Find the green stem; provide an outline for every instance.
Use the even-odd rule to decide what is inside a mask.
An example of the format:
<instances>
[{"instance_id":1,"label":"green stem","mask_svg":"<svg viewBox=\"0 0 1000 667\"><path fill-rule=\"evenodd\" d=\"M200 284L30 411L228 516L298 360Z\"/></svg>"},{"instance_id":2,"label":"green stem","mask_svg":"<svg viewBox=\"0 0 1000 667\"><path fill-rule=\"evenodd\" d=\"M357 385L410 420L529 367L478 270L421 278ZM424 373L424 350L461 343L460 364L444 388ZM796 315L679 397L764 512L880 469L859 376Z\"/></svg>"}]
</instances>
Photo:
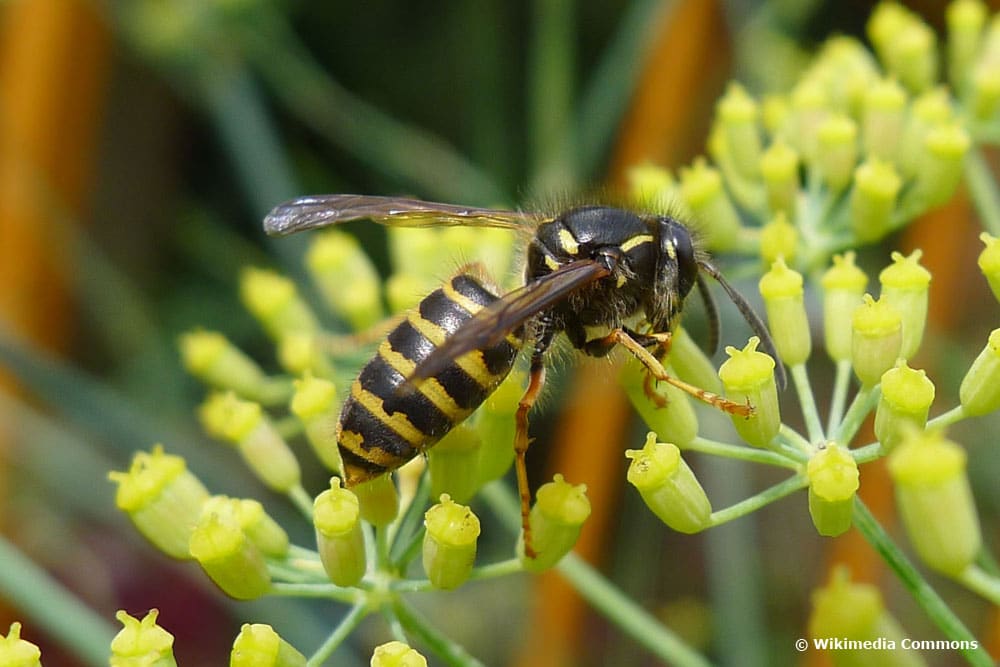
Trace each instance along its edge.
<instances>
[{"instance_id":1,"label":"green stem","mask_svg":"<svg viewBox=\"0 0 1000 667\"><path fill-rule=\"evenodd\" d=\"M395 640L404 643L408 643L408 638L404 627L391 605L382 605L380 611L382 615L389 627L391 634Z\"/></svg>"},{"instance_id":2,"label":"green stem","mask_svg":"<svg viewBox=\"0 0 1000 667\"><path fill-rule=\"evenodd\" d=\"M310 524L313 522L313 509L314 503L313 499L304 489L300 484L296 484L287 494L292 503L296 506Z\"/></svg>"},{"instance_id":3,"label":"green stem","mask_svg":"<svg viewBox=\"0 0 1000 667\"><path fill-rule=\"evenodd\" d=\"M685 451L695 451L711 455L794 469L798 469L798 463L777 452L749 447L742 445L736 445L712 440L699 436L680 448Z\"/></svg>"},{"instance_id":4,"label":"green stem","mask_svg":"<svg viewBox=\"0 0 1000 667\"><path fill-rule=\"evenodd\" d=\"M709 664L701 655L686 645L672 632L629 597L576 555L571 552L555 567L578 593L598 611L636 641L661 658L665 663L682 667L704 667ZM515 495L499 480L485 486L480 494L496 514L499 520L513 532L520 527L519 503Z\"/></svg>"},{"instance_id":5,"label":"green stem","mask_svg":"<svg viewBox=\"0 0 1000 667\"><path fill-rule=\"evenodd\" d=\"M825 438L816 403L808 377L806 368L804 364L797 364L790 368L792 377L803 413L810 442L816 444L823 442Z\"/></svg>"},{"instance_id":6,"label":"green stem","mask_svg":"<svg viewBox=\"0 0 1000 667\"><path fill-rule=\"evenodd\" d=\"M69 591L29 559L0 535L0 596L50 637L67 649L68 653L79 658L84 664L98 666L107 665L109 645L116 632L115 628L96 613L84 605Z\"/></svg>"},{"instance_id":7,"label":"green stem","mask_svg":"<svg viewBox=\"0 0 1000 667\"><path fill-rule=\"evenodd\" d=\"M682 667L705 667L710 664L705 658L688 646L668 628L642 608L574 553L570 553L556 566L559 572L591 605L635 640L656 655L666 664Z\"/></svg>"},{"instance_id":8,"label":"green stem","mask_svg":"<svg viewBox=\"0 0 1000 667\"><path fill-rule=\"evenodd\" d=\"M835 427L842 421L846 400L847 392L849 388L852 371L852 367L850 359L843 359L836 362L835 382L832 395L826 433L834 433Z\"/></svg>"},{"instance_id":9,"label":"green stem","mask_svg":"<svg viewBox=\"0 0 1000 667\"><path fill-rule=\"evenodd\" d=\"M389 526L377 526L375 530L375 543L376 559L379 569L386 569L391 568L390 555Z\"/></svg>"},{"instance_id":10,"label":"green stem","mask_svg":"<svg viewBox=\"0 0 1000 667\"><path fill-rule=\"evenodd\" d=\"M834 432L833 440L847 447L868 414L872 410L880 395L880 387L876 385L872 387L862 387L855 396L843 419Z\"/></svg>"},{"instance_id":11,"label":"green stem","mask_svg":"<svg viewBox=\"0 0 1000 667\"><path fill-rule=\"evenodd\" d=\"M324 663L344 641L360 624L370 611L367 605L359 603L354 606L341 620L339 624L319 648L307 661L306 667L318 667Z\"/></svg>"},{"instance_id":12,"label":"green stem","mask_svg":"<svg viewBox=\"0 0 1000 667\"><path fill-rule=\"evenodd\" d=\"M751 513L767 505L807 486L808 482L803 474L797 474L791 477L725 509L712 512L708 528L723 524Z\"/></svg>"},{"instance_id":13,"label":"green stem","mask_svg":"<svg viewBox=\"0 0 1000 667\"><path fill-rule=\"evenodd\" d=\"M458 667L482 667L483 663L470 654L461 646L442 634L423 618L421 614L401 598L396 600L392 607L393 611L406 631L421 640L430 650L441 658L446 664Z\"/></svg>"},{"instance_id":14,"label":"green stem","mask_svg":"<svg viewBox=\"0 0 1000 667\"><path fill-rule=\"evenodd\" d=\"M872 546L895 572L897 576L928 616L948 639L961 642L966 642L970 645L977 645L975 638L941 598L930 584L924 579L905 555L892 541L861 500L856 497L853 514L853 523ZM976 649L968 648L961 650L968 662L978 667L989 667L994 664L988 653L980 647Z\"/></svg>"},{"instance_id":15,"label":"green stem","mask_svg":"<svg viewBox=\"0 0 1000 667\"><path fill-rule=\"evenodd\" d=\"M330 583L303 583L273 582L267 594L275 596L309 598L323 598L336 600L347 603L360 604L364 596L363 592L353 589L343 588Z\"/></svg>"},{"instance_id":16,"label":"green stem","mask_svg":"<svg viewBox=\"0 0 1000 667\"><path fill-rule=\"evenodd\" d=\"M977 565L973 564L966 568L956 579L969 589L991 602L995 605L1000 606L1000 579L991 575Z\"/></svg>"},{"instance_id":17,"label":"green stem","mask_svg":"<svg viewBox=\"0 0 1000 667\"><path fill-rule=\"evenodd\" d=\"M876 442L850 450L850 452L856 463L861 464L875 460L883 456L882 448L880 443Z\"/></svg>"},{"instance_id":18,"label":"green stem","mask_svg":"<svg viewBox=\"0 0 1000 667\"><path fill-rule=\"evenodd\" d=\"M967 184L974 203L987 230L994 236L1000 235L1000 193L995 178L990 169L979 148L973 148L966 157L964 164L964 168Z\"/></svg>"},{"instance_id":19,"label":"green stem","mask_svg":"<svg viewBox=\"0 0 1000 667\"><path fill-rule=\"evenodd\" d=\"M928 421L926 426L930 428L947 427L966 418L963 407L959 405Z\"/></svg>"},{"instance_id":20,"label":"green stem","mask_svg":"<svg viewBox=\"0 0 1000 667\"><path fill-rule=\"evenodd\" d=\"M510 559L474 568L470 574L469 581L482 580L518 573L524 571L520 558L515 557ZM399 592L418 592L436 589L428 579L414 579L391 582L390 586L391 590Z\"/></svg>"},{"instance_id":21,"label":"green stem","mask_svg":"<svg viewBox=\"0 0 1000 667\"><path fill-rule=\"evenodd\" d=\"M803 462L808 461L814 451L814 446L803 436L794 429L782 423L779 430L779 437L772 441L769 446L774 447L776 446L781 447L781 452L790 458L799 462Z\"/></svg>"},{"instance_id":22,"label":"green stem","mask_svg":"<svg viewBox=\"0 0 1000 667\"><path fill-rule=\"evenodd\" d=\"M425 473L420 478L412 499L407 506L402 517L396 524L396 529L392 536L392 543L390 551L390 560L392 567L399 571L405 571L405 567L415 555L415 550L422 540L424 530L423 523L423 511L426 507L430 489L429 475Z\"/></svg>"},{"instance_id":23,"label":"green stem","mask_svg":"<svg viewBox=\"0 0 1000 667\"><path fill-rule=\"evenodd\" d=\"M321 563L318 568L314 566L312 561L301 561L295 562L290 560L280 561L269 560L267 564L268 570L272 577L281 581L300 584L321 583L328 583L329 579L322 568Z\"/></svg>"}]
</instances>

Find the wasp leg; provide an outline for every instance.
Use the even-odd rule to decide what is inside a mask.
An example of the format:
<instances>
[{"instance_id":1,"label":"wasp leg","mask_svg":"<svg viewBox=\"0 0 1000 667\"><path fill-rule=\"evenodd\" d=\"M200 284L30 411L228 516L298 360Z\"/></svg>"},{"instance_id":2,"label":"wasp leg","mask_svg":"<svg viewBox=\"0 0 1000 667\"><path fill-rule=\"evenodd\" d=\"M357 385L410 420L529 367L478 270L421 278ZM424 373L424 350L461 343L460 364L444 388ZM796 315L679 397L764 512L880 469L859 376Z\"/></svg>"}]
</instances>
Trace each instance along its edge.
<instances>
[{"instance_id":1,"label":"wasp leg","mask_svg":"<svg viewBox=\"0 0 1000 667\"><path fill-rule=\"evenodd\" d=\"M672 332L641 334L634 332L627 328L614 331L606 336L589 340L582 340L578 346L586 353L592 356L599 357L607 355L619 341L617 332L627 336L643 348L654 348L654 355L659 359L666 357L670 350L672 339ZM643 380L643 391L647 398L659 408L665 408L667 404L665 397L655 391L654 376L648 371Z\"/></svg>"},{"instance_id":2,"label":"wasp leg","mask_svg":"<svg viewBox=\"0 0 1000 667\"><path fill-rule=\"evenodd\" d=\"M530 524L531 494L528 482L526 463L526 453L530 443L528 435L528 414L536 401L545 381L545 368L541 354L537 353L532 356L529 385L518 405L516 416L516 428L514 445L516 457L515 464L521 508L521 514L525 556L533 559L537 556L532 544Z\"/></svg>"},{"instance_id":3,"label":"wasp leg","mask_svg":"<svg viewBox=\"0 0 1000 667\"><path fill-rule=\"evenodd\" d=\"M621 329L615 329L606 337L623 346L645 365L647 369L654 378L668 383L675 386L696 398L727 413L748 417L754 412L750 403L742 404L731 401L714 393L701 389L668 374L658 359L626 332Z\"/></svg>"},{"instance_id":4,"label":"wasp leg","mask_svg":"<svg viewBox=\"0 0 1000 667\"><path fill-rule=\"evenodd\" d=\"M631 337L644 347L654 347L653 355L660 361L668 356L672 345L672 332L666 332L637 335L627 329L623 329L623 333ZM644 393L649 400L660 409L665 408L668 403L667 398L655 391L655 379L651 372L647 372L644 377L643 386Z\"/></svg>"}]
</instances>

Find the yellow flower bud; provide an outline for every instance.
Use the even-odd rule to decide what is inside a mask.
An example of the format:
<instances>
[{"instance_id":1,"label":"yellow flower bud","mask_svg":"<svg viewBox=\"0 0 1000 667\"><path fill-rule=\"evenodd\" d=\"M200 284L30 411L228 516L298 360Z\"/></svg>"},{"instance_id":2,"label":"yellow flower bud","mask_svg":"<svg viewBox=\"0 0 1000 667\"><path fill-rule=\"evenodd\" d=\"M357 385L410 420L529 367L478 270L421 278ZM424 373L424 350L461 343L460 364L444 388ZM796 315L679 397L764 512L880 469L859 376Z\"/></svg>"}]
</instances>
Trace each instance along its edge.
<instances>
[{"instance_id":1,"label":"yellow flower bud","mask_svg":"<svg viewBox=\"0 0 1000 667\"><path fill-rule=\"evenodd\" d=\"M773 337L776 350L783 362L790 366L801 364L807 360L811 352L811 341L809 325L804 304L803 278L799 273L787 267L783 259L777 259L759 281L759 290L763 298L767 314L770 331Z\"/></svg>"},{"instance_id":2,"label":"yellow flower bud","mask_svg":"<svg viewBox=\"0 0 1000 667\"><path fill-rule=\"evenodd\" d=\"M964 377L960 387L960 400L964 413L969 416L977 416L987 414L1000 408L1000 328L992 331L986 345L974 361Z\"/></svg>"},{"instance_id":3,"label":"yellow flower bud","mask_svg":"<svg viewBox=\"0 0 1000 667\"><path fill-rule=\"evenodd\" d=\"M399 641L393 641L376 647L370 662L371 667L427 667L427 659L414 649Z\"/></svg>"},{"instance_id":4,"label":"yellow flower bud","mask_svg":"<svg viewBox=\"0 0 1000 667\"><path fill-rule=\"evenodd\" d=\"M380 292L380 279L373 264L354 237L338 230L328 230L314 236L304 259L312 278L328 307L347 321L355 331L361 331L373 326L384 318ZM350 284L350 289L344 289L344 284Z\"/></svg>"},{"instance_id":5,"label":"yellow flower bud","mask_svg":"<svg viewBox=\"0 0 1000 667\"><path fill-rule=\"evenodd\" d=\"M513 464L514 456L513 442L516 428L514 416L523 393L527 374L521 370L514 370L486 400L474 416L476 429L480 434L482 445L479 451L479 479L481 485L503 476Z\"/></svg>"},{"instance_id":6,"label":"yellow flower bud","mask_svg":"<svg viewBox=\"0 0 1000 667\"><path fill-rule=\"evenodd\" d=\"M234 518L247 537L266 555L277 558L283 557L288 553L289 539L283 528L267 514L261 503L255 500L232 498L220 495L209 498L202 507L202 513L219 513Z\"/></svg>"},{"instance_id":7,"label":"yellow flower bud","mask_svg":"<svg viewBox=\"0 0 1000 667\"><path fill-rule=\"evenodd\" d=\"M758 123L759 109L756 103L738 83L731 82L727 88L726 92L717 104L718 121L721 126L731 162L739 175L747 179L751 179L757 176L761 151L761 141Z\"/></svg>"},{"instance_id":8,"label":"yellow flower bud","mask_svg":"<svg viewBox=\"0 0 1000 667\"><path fill-rule=\"evenodd\" d=\"M228 595L236 599L248 600L260 597L270 588L271 581L262 552L242 530L237 519L227 512L209 512L203 513L191 536L189 547L190 553L199 563L207 575Z\"/></svg>"},{"instance_id":9,"label":"yellow flower bud","mask_svg":"<svg viewBox=\"0 0 1000 667\"><path fill-rule=\"evenodd\" d=\"M156 445L151 453L141 452L135 454L128 472L110 472L108 478L117 483L116 506L127 514L140 533L163 552L174 558L189 559L188 545L193 528L209 495L205 487L187 468L183 457L165 454L162 445Z\"/></svg>"},{"instance_id":10,"label":"yellow flower bud","mask_svg":"<svg viewBox=\"0 0 1000 667\"><path fill-rule=\"evenodd\" d=\"M298 293L293 281L273 271L248 267L242 274L240 280L240 296L245 306L260 323L271 338L279 341L287 334L295 332L316 333L320 330L319 324L311 310Z\"/></svg>"},{"instance_id":11,"label":"yellow flower bud","mask_svg":"<svg viewBox=\"0 0 1000 667\"><path fill-rule=\"evenodd\" d=\"M630 167L626 173L629 196L641 208L661 209L670 203L675 197L675 182L668 170L651 163L647 163Z\"/></svg>"},{"instance_id":12,"label":"yellow flower bud","mask_svg":"<svg viewBox=\"0 0 1000 667\"><path fill-rule=\"evenodd\" d=\"M306 667L306 657L280 637L269 624L243 624L234 642L230 657L229 667Z\"/></svg>"},{"instance_id":13,"label":"yellow flower bud","mask_svg":"<svg viewBox=\"0 0 1000 667\"><path fill-rule=\"evenodd\" d=\"M736 430L746 442L756 447L766 447L778 433L781 423L774 370L775 362L770 356L757 350L760 340L754 335L742 351L730 346L725 349L730 358L723 363L718 372L729 399L739 403L747 402L754 407L753 414L748 417L731 415Z\"/></svg>"},{"instance_id":14,"label":"yellow flower bud","mask_svg":"<svg viewBox=\"0 0 1000 667\"><path fill-rule=\"evenodd\" d=\"M273 490L286 493L299 484L301 477L299 465L292 451L267 417L258 403L241 400L231 393L212 395L203 403L198 413L208 433L236 445L241 456L258 478Z\"/></svg>"},{"instance_id":15,"label":"yellow flower bud","mask_svg":"<svg viewBox=\"0 0 1000 667\"><path fill-rule=\"evenodd\" d=\"M885 608L880 592L874 585L850 582L848 568L841 566L833 570L828 585L815 591L812 596L812 610L808 625L808 634L813 639L813 646L826 647L837 666L860 667L875 664L891 667L915 667L921 664L919 654L911 649L898 648L904 638L908 636ZM872 646L892 642L898 647L893 651L838 646L836 642L847 640L863 647L866 642Z\"/></svg>"},{"instance_id":16,"label":"yellow flower bud","mask_svg":"<svg viewBox=\"0 0 1000 667\"><path fill-rule=\"evenodd\" d=\"M359 498L361 515L364 520L375 526L386 526L395 519L399 511L399 495L391 475L387 473L355 486L351 489Z\"/></svg>"},{"instance_id":17,"label":"yellow flower bud","mask_svg":"<svg viewBox=\"0 0 1000 667\"><path fill-rule=\"evenodd\" d=\"M439 503L430 508L425 515L426 530L423 542L423 567L433 585L438 588L449 590L458 587L468 579L475 561L477 541L480 533L480 521L469 507L453 502L447 494L442 494Z\"/></svg>"},{"instance_id":18,"label":"yellow flower bud","mask_svg":"<svg viewBox=\"0 0 1000 667\"><path fill-rule=\"evenodd\" d=\"M984 243L985 247L978 257L978 264L981 271L987 279L995 298L1000 302L1000 244L997 238L986 232L982 232L979 238Z\"/></svg>"},{"instance_id":19,"label":"yellow flower bud","mask_svg":"<svg viewBox=\"0 0 1000 667\"><path fill-rule=\"evenodd\" d=\"M819 534L826 536L837 536L847 531L852 525L853 500L859 485L859 474L857 464L854 459L846 449L834 442L829 442L809 459L806 472L809 482L809 494L808 498L810 515Z\"/></svg>"},{"instance_id":20,"label":"yellow flower bud","mask_svg":"<svg viewBox=\"0 0 1000 667\"><path fill-rule=\"evenodd\" d=\"M708 527L711 517L711 504L704 490L691 470L681 456L678 447L671 443L657 443L657 434L650 432L642 450L628 450L624 453L631 461L627 475L628 481L636 487L647 506L666 524L673 529L685 533L696 533Z\"/></svg>"},{"instance_id":21,"label":"yellow flower bud","mask_svg":"<svg viewBox=\"0 0 1000 667\"><path fill-rule=\"evenodd\" d=\"M891 218L902 183L901 179L892 163L870 158L856 168L854 174L854 186L850 195L850 213L852 229L859 241L866 243L873 242L881 238L889 231Z\"/></svg>"},{"instance_id":22,"label":"yellow flower bud","mask_svg":"<svg viewBox=\"0 0 1000 667\"><path fill-rule=\"evenodd\" d=\"M878 277L882 286L881 300L893 306L900 315L902 323L902 342L899 356L905 359L911 358L916 352L920 345L925 327L927 316L929 285L932 274L918 263L923 252L918 249L905 257L899 252L892 252L893 264L882 271Z\"/></svg>"},{"instance_id":23,"label":"yellow flower bud","mask_svg":"<svg viewBox=\"0 0 1000 667\"><path fill-rule=\"evenodd\" d=\"M720 172L710 166L702 159L697 159L691 167L680 169L681 183L680 194L698 220L704 224L701 230L705 234L707 248L714 250L725 250L734 246L737 241L741 225L738 214L724 189Z\"/></svg>"},{"instance_id":24,"label":"yellow flower bud","mask_svg":"<svg viewBox=\"0 0 1000 667\"><path fill-rule=\"evenodd\" d=\"M295 392L290 405L290 409L303 425L307 439L322 464L334 473L342 474L342 464L336 432L339 409L339 404L335 385L327 380L307 376L294 382Z\"/></svg>"},{"instance_id":25,"label":"yellow flower bud","mask_svg":"<svg viewBox=\"0 0 1000 667\"><path fill-rule=\"evenodd\" d=\"M930 567L945 574L953 576L960 574L977 556L981 546L981 534L979 521L966 472L966 454L960 446L944 438L940 432L924 432L912 430L889 456L888 467L895 486L897 504L910 540L921 559Z\"/></svg>"},{"instance_id":26,"label":"yellow flower bud","mask_svg":"<svg viewBox=\"0 0 1000 667\"><path fill-rule=\"evenodd\" d=\"M206 384L216 389L231 390L244 397L266 403L272 403L283 400L287 396L288 386L284 381L270 379L260 367L222 334L214 331L196 330L182 335L178 341L185 369Z\"/></svg>"},{"instance_id":27,"label":"yellow flower bud","mask_svg":"<svg viewBox=\"0 0 1000 667\"><path fill-rule=\"evenodd\" d=\"M867 274L854 264L855 254L852 250L842 255L833 256L833 264L823 275L821 282L823 293L824 338L827 352L834 361L850 360L853 334L851 323L854 311L862 303L862 299L868 280Z\"/></svg>"},{"instance_id":28,"label":"yellow flower bud","mask_svg":"<svg viewBox=\"0 0 1000 667\"><path fill-rule=\"evenodd\" d=\"M40 658L41 654L39 646L20 638L21 626L20 622L13 622L6 637L0 635L0 663L9 667L41 667Z\"/></svg>"},{"instance_id":29,"label":"yellow flower bud","mask_svg":"<svg viewBox=\"0 0 1000 667\"><path fill-rule=\"evenodd\" d=\"M884 452L889 452L900 442L904 433L910 428L922 429L926 423L930 407L935 396L935 388L933 383L926 375L925 371L911 369L902 358L895 367L885 372L881 379L881 394L875 417L874 430Z\"/></svg>"},{"instance_id":30,"label":"yellow flower bud","mask_svg":"<svg viewBox=\"0 0 1000 667\"><path fill-rule=\"evenodd\" d=\"M817 156L817 167L826 186L832 190L839 192L851 183L858 157L857 136L858 131L856 123L846 115L841 114L828 117L818 129L819 152Z\"/></svg>"},{"instance_id":31,"label":"yellow flower bud","mask_svg":"<svg viewBox=\"0 0 1000 667\"><path fill-rule=\"evenodd\" d=\"M983 28L988 14L988 8L982 0L956 0L949 3L945 13L948 35L947 39L949 76L950 83L957 91L964 91L967 84L966 78L980 49Z\"/></svg>"},{"instance_id":32,"label":"yellow flower bud","mask_svg":"<svg viewBox=\"0 0 1000 667\"><path fill-rule=\"evenodd\" d=\"M365 546L361 523L360 503L356 495L349 490L341 487L339 478L333 477L331 481L331 487L315 497L313 518L318 550L325 570L331 581L339 586L355 586L363 577L367 567Z\"/></svg>"},{"instance_id":33,"label":"yellow flower bud","mask_svg":"<svg viewBox=\"0 0 1000 667\"><path fill-rule=\"evenodd\" d=\"M523 555L523 544L519 544L522 565L530 572L538 572L552 567L572 549L578 539L583 523L591 513L591 505L587 498L585 485L574 486L566 482L561 474L556 474L553 481L542 486L536 494L536 504L532 507L529 519L532 533L532 546L537 555L533 559Z\"/></svg>"},{"instance_id":34,"label":"yellow flower bud","mask_svg":"<svg viewBox=\"0 0 1000 667\"><path fill-rule=\"evenodd\" d=\"M445 492L457 502L468 502L480 488L481 482L479 471L480 454L483 443L478 431L464 424L460 424L447 433L428 453L428 466L431 478L431 497L440 497Z\"/></svg>"},{"instance_id":35,"label":"yellow flower bud","mask_svg":"<svg viewBox=\"0 0 1000 667\"><path fill-rule=\"evenodd\" d=\"M899 357L902 341L902 319L894 307L882 300L876 301L869 295L865 294L863 303L855 309L852 319L852 363L856 374L865 387L871 387L879 382L884 372L893 366Z\"/></svg>"},{"instance_id":36,"label":"yellow flower bud","mask_svg":"<svg viewBox=\"0 0 1000 667\"><path fill-rule=\"evenodd\" d=\"M760 234L760 243L761 255L764 261L765 265L769 266L779 259L789 262L794 261L799 241L799 234L797 229L788 222L786 213L782 210L775 214L773 218L762 227Z\"/></svg>"},{"instance_id":37,"label":"yellow flower bud","mask_svg":"<svg viewBox=\"0 0 1000 667\"><path fill-rule=\"evenodd\" d=\"M158 609L151 609L141 621L131 616L123 610L117 612L116 617L124 626L112 640L110 662L111 667L176 667L176 663L172 650L174 637L156 623L158 613Z\"/></svg>"}]
</instances>

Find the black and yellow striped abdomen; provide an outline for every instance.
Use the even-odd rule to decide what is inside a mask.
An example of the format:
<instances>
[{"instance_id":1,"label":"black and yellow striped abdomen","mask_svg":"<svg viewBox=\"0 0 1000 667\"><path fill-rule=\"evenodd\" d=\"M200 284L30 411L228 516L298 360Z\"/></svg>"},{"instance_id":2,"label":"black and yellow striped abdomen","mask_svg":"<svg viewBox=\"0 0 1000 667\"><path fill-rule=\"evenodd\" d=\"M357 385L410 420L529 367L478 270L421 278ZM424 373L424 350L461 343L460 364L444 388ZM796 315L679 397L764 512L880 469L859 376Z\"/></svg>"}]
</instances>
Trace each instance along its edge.
<instances>
[{"instance_id":1,"label":"black and yellow striped abdomen","mask_svg":"<svg viewBox=\"0 0 1000 667\"><path fill-rule=\"evenodd\" d=\"M481 281L467 273L460 273L423 299L381 344L376 355L360 372L342 409L338 426L338 442L344 466L345 484L350 487L395 469L429 448L476 409L509 373L521 346L523 334L519 329L497 345L460 356L442 371L416 384L414 390L400 390L415 368L477 312L498 298Z\"/></svg>"}]
</instances>

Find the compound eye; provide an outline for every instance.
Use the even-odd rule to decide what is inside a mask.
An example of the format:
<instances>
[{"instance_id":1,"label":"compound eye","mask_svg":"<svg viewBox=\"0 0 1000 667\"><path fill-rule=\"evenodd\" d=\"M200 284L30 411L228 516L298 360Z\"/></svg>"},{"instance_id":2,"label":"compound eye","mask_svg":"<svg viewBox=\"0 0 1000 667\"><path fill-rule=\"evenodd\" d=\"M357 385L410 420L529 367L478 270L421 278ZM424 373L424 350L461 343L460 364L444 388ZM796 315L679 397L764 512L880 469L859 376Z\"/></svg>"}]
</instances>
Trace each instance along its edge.
<instances>
[{"instance_id":1,"label":"compound eye","mask_svg":"<svg viewBox=\"0 0 1000 667\"><path fill-rule=\"evenodd\" d=\"M698 266L691 237L687 230L678 224L674 226L672 239L676 255L678 278L678 289L682 297L686 296L692 288L697 278Z\"/></svg>"}]
</instances>

